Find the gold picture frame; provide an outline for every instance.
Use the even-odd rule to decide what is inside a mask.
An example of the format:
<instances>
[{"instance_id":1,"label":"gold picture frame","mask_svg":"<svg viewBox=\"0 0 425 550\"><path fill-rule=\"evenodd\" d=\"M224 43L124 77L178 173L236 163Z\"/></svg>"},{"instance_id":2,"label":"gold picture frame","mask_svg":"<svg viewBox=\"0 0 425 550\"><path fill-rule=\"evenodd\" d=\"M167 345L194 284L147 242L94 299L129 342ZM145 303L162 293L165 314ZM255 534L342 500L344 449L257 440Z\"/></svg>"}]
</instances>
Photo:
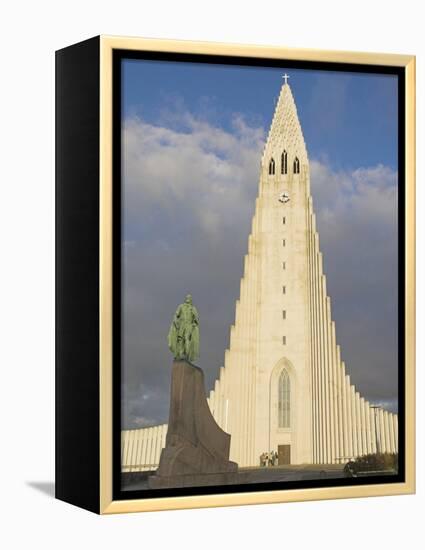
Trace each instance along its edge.
<instances>
[{"instance_id":1,"label":"gold picture frame","mask_svg":"<svg viewBox=\"0 0 425 550\"><path fill-rule=\"evenodd\" d=\"M99 398L98 423L99 427L98 470L98 510L94 504L89 506L70 495L65 482L59 482L58 498L72 502L102 514L255 504L406 494L415 493L415 56L408 55L297 49L264 46L104 36L95 38L94 48L99 52L96 61L99 67L99 146L98 227L99 249L98 278L98 360L97 371ZM269 59L399 67L404 71L405 79L404 133L405 143L405 360L405 477L404 482L357 485L264 491L242 492L235 491L230 493L119 500L113 500L113 332L113 154L113 54L115 50L137 51ZM66 476L61 469L63 465L60 458L56 476ZM63 456L66 447L59 447L58 456ZM62 370L60 366L57 377L61 385ZM59 422L59 430L65 426L65 420ZM63 61L58 70L59 75L62 70Z\"/></svg>"}]
</instances>

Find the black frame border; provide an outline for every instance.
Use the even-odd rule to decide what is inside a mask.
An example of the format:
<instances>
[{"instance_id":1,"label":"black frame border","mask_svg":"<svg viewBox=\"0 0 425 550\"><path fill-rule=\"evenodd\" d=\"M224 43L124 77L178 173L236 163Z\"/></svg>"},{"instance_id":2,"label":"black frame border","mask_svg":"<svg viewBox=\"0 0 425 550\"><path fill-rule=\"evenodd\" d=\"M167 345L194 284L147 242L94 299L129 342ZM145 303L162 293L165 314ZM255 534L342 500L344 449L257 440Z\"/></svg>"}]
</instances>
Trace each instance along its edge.
<instances>
[{"instance_id":1,"label":"black frame border","mask_svg":"<svg viewBox=\"0 0 425 550\"><path fill-rule=\"evenodd\" d=\"M113 284L113 329L112 333L113 357L113 431L112 435L113 447L113 477L112 484L114 501L185 496L195 496L236 493L248 493L285 490L341 487L398 483L405 482L406 473L405 454L406 445L405 422L406 409L405 396L406 383L405 378L405 361L406 351L405 334L406 320L405 316L406 296L405 288L406 276L406 251L405 247L406 225L406 114L405 109L406 95L405 91L406 71L405 67L348 63L263 58L168 52L157 52L138 50L113 49L113 91L112 96L113 142L112 146L113 154L113 210L112 214L113 246L112 254ZM135 59L151 61L161 61L280 68L362 73L390 74L398 77L398 392L399 470L397 475L377 476L372 477L259 483L236 485L126 491L121 490L121 357L121 265L122 256L121 233L121 213L122 201L121 170L122 166L121 149L122 97L121 62L126 59Z\"/></svg>"}]
</instances>

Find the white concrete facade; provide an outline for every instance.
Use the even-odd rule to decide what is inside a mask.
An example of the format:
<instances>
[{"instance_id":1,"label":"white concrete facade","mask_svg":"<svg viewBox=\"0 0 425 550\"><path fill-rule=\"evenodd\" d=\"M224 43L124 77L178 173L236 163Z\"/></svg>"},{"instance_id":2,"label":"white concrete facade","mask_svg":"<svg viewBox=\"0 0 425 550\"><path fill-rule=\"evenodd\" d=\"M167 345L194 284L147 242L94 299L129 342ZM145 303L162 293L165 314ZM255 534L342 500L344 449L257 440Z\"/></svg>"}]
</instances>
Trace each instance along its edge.
<instances>
[{"instance_id":1,"label":"white concrete facade","mask_svg":"<svg viewBox=\"0 0 425 550\"><path fill-rule=\"evenodd\" d=\"M289 85L283 84L261 161L259 188L240 288L240 297L236 303L235 322L230 331L230 344L213 390L209 394L210 408L218 424L231 435L231 458L241 466L258 466L261 453L278 450L280 445L290 445L290 463L336 463L377 450L391 452L397 452L397 416L381 409L373 409L350 382L336 339L335 325L331 315L331 302L328 296L310 188L309 162L294 100ZM158 463L160 450L165 443L166 424L158 427L123 432L123 469L152 469ZM141 449L150 446L157 449L146 458ZM137 439L139 451L129 450ZM159 440L155 445L150 441L155 437Z\"/></svg>"}]
</instances>

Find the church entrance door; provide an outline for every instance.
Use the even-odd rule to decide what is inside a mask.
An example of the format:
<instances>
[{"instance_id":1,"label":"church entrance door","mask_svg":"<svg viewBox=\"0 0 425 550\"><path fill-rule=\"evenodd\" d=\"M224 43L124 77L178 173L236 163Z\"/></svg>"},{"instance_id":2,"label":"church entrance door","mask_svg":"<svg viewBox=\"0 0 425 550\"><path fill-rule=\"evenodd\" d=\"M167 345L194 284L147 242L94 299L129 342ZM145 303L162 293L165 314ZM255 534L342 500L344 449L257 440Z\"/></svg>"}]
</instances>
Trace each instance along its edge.
<instances>
[{"instance_id":1,"label":"church entrance door","mask_svg":"<svg viewBox=\"0 0 425 550\"><path fill-rule=\"evenodd\" d=\"M278 445L278 465L287 465L291 463L290 458L290 445Z\"/></svg>"}]
</instances>

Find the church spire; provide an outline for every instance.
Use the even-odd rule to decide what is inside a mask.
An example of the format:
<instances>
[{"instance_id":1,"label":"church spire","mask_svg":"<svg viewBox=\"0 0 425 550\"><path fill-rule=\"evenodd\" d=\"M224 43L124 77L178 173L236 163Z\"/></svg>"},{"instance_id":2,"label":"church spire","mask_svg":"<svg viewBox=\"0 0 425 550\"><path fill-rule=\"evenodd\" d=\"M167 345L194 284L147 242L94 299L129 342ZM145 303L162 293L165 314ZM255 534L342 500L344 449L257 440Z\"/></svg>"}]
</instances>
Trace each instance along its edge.
<instances>
[{"instance_id":1,"label":"church spire","mask_svg":"<svg viewBox=\"0 0 425 550\"><path fill-rule=\"evenodd\" d=\"M271 158L276 159L282 155L283 151L287 152L289 159L298 158L301 165L308 163L308 157L303 135L291 89L287 81L289 77L286 73L282 76L284 82L281 88L263 155L263 163L269 164Z\"/></svg>"}]
</instances>

